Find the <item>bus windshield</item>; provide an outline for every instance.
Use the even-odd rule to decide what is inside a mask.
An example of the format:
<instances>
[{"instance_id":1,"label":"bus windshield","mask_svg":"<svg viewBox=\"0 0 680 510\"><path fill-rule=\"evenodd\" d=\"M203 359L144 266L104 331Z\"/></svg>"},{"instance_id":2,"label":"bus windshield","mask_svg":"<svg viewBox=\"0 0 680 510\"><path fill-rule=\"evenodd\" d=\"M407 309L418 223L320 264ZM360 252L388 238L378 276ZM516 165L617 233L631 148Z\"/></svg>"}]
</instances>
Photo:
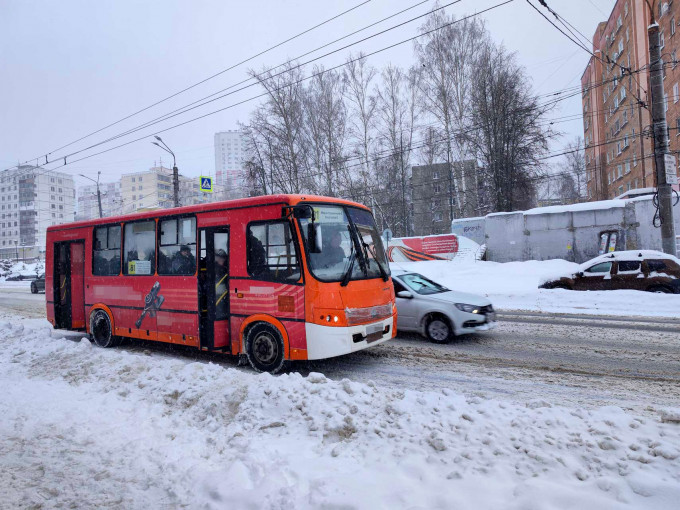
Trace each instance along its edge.
<instances>
[{"instance_id":1,"label":"bus windshield","mask_svg":"<svg viewBox=\"0 0 680 510\"><path fill-rule=\"evenodd\" d=\"M390 274L383 246L372 215L369 211L356 208L331 205L314 206L314 223L319 226L321 253L312 253L309 249L309 227L311 219L300 219L300 225L307 250L308 264L313 274L317 279L328 282L386 277Z\"/></svg>"}]
</instances>

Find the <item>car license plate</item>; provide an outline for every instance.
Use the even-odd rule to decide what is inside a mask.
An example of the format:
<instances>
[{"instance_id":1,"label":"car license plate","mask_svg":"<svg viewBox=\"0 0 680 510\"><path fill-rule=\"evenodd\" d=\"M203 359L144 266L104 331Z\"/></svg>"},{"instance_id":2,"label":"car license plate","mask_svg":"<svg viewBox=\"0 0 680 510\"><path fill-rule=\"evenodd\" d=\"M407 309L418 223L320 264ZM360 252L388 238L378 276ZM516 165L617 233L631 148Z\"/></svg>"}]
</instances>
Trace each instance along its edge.
<instances>
[{"instance_id":1,"label":"car license plate","mask_svg":"<svg viewBox=\"0 0 680 510\"><path fill-rule=\"evenodd\" d=\"M486 315L487 321L488 322L494 322L496 319L496 314L495 312L491 312Z\"/></svg>"}]
</instances>

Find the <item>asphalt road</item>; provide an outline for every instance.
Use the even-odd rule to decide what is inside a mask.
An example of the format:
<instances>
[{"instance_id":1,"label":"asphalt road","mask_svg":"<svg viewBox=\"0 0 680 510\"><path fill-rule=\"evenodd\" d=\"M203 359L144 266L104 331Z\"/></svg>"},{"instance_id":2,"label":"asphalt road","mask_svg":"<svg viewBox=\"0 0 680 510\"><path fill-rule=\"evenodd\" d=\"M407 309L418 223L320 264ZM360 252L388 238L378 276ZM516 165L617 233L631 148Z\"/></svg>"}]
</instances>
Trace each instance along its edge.
<instances>
[{"instance_id":1,"label":"asphalt road","mask_svg":"<svg viewBox=\"0 0 680 510\"><path fill-rule=\"evenodd\" d=\"M400 388L438 390L446 388L467 394L529 402L537 400L587 407L605 405L615 405L641 412L654 412L666 406L680 407L680 320L647 318L601 317L581 315L560 315L529 312L500 312L498 328L490 332L463 336L446 345L433 344L415 334L401 334L391 342L349 355L322 361L292 363L287 370L306 374L312 371L321 372L333 379L347 378ZM0 288L0 310L33 318L44 317L44 294L32 295L28 288ZM236 360L231 357L145 342L132 342L122 345L121 349L142 350L153 355L183 357L190 361L198 360L236 366Z\"/></svg>"}]
</instances>

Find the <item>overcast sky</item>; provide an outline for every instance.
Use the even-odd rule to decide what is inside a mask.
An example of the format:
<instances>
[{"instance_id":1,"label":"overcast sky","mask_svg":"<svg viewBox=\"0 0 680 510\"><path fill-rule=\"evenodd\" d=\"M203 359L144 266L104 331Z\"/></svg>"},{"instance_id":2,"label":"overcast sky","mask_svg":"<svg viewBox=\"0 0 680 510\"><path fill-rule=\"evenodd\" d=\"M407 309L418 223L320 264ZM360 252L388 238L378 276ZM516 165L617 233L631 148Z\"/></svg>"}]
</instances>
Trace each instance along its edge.
<instances>
[{"instance_id":1,"label":"overcast sky","mask_svg":"<svg viewBox=\"0 0 680 510\"><path fill-rule=\"evenodd\" d=\"M365 0L247 0L156 0L74 1L0 0L0 165L4 168L68 144L217 72L254 55L360 3ZM542 94L578 85L589 56L561 35L522 0L518 0L482 15L493 38L514 53L531 78L535 93ZM54 157L79 150L245 79L247 69L276 65L415 4L421 0L371 0L364 5L315 30L137 116L54 153ZM162 134L164 140L176 152L181 173L191 176L214 173L213 133L236 128L239 121L245 121L256 102L250 101ZM95 176L101 169L104 181L116 180L123 173L147 169L162 157L166 167L172 162L148 138L60 169L69 173ZM615 0L548 0L549 5L591 39L598 22L606 19ZM238 103L262 92L253 86L194 111L116 141L116 145L209 112ZM367 53L414 36L422 19L350 48ZM307 58L311 58L428 11L435 3L430 1ZM414 60L410 42L371 57L370 63L379 67L391 62L406 67ZM491 7L502 0L463 0L445 9L458 17ZM554 143L553 150L558 150L583 131L581 118L556 125L566 135ZM562 117L581 112L580 96L563 102L552 117ZM319 60L327 67L343 63L350 49ZM110 143L68 158L72 160L114 145ZM78 176L77 183L88 183Z\"/></svg>"}]
</instances>

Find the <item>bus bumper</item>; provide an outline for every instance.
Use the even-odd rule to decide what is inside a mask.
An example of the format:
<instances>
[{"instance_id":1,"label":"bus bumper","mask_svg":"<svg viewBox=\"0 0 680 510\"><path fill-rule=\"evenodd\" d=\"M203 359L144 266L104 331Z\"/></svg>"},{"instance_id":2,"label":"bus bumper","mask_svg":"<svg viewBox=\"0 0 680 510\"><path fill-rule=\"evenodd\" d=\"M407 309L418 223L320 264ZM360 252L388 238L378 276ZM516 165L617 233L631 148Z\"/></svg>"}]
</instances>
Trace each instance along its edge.
<instances>
[{"instance_id":1,"label":"bus bumper","mask_svg":"<svg viewBox=\"0 0 680 510\"><path fill-rule=\"evenodd\" d=\"M307 352L309 360L324 359L351 353L386 342L393 336L394 316L373 323L348 327L340 327L326 326L310 323L306 323Z\"/></svg>"}]
</instances>

